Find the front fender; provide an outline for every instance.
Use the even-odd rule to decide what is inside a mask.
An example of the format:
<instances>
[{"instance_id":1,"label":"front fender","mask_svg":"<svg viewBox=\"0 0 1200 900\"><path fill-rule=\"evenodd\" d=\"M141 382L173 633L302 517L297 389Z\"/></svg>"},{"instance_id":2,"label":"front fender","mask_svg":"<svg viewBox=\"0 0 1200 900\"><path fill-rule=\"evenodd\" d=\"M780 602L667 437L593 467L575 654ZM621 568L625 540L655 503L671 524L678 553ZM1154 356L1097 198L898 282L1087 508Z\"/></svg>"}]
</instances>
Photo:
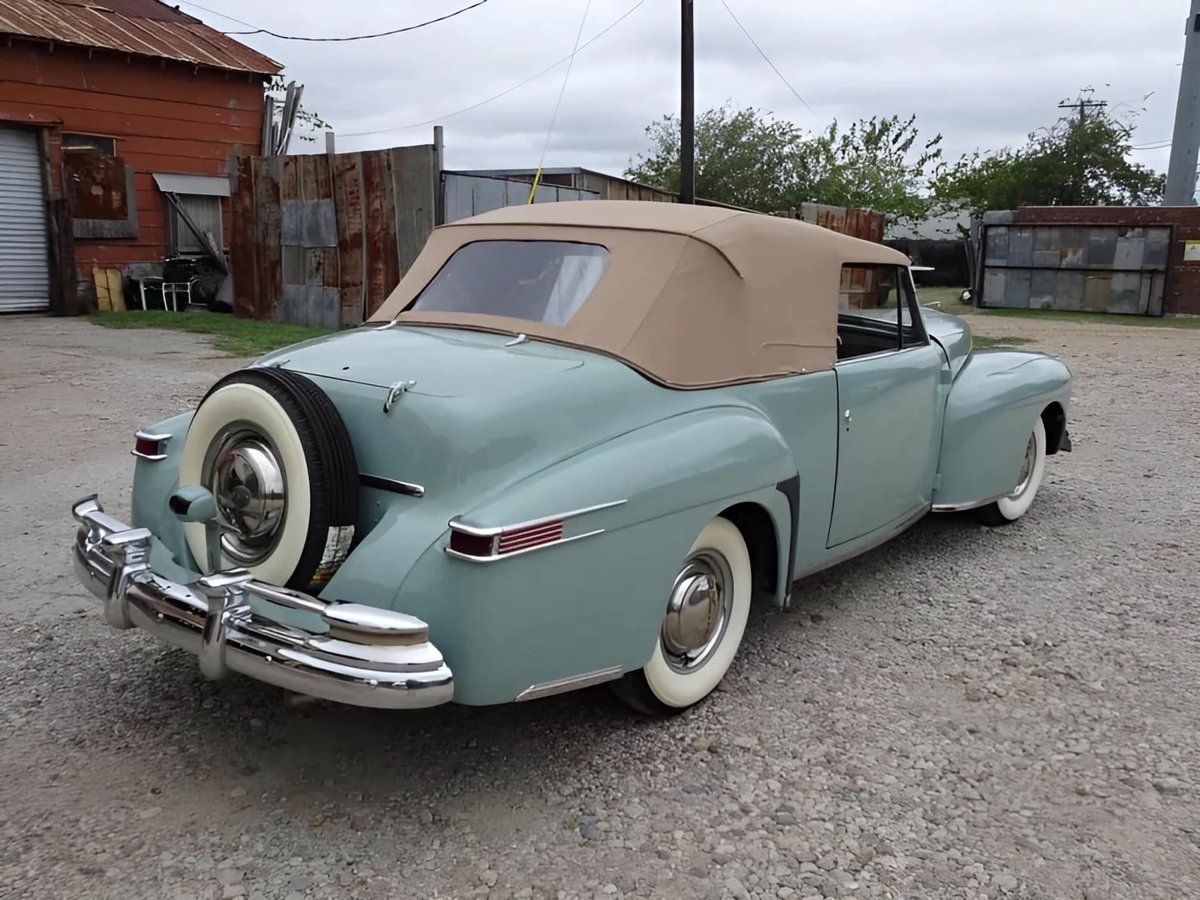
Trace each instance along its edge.
<instances>
[{"instance_id":1,"label":"front fender","mask_svg":"<svg viewBox=\"0 0 1200 900\"><path fill-rule=\"evenodd\" d=\"M1042 354L1016 351L973 352L953 383L947 401L938 481L933 500L934 510L962 509L988 502L1010 491L1016 483L1027 442L1037 418L1051 403L1058 403L1067 414L1073 375L1064 363Z\"/></svg>"},{"instance_id":2,"label":"front fender","mask_svg":"<svg viewBox=\"0 0 1200 900\"><path fill-rule=\"evenodd\" d=\"M514 485L504 495L472 510L463 520L477 527L496 527L625 500L569 521L566 536L602 531L589 537L486 563L458 559L446 554L447 534L425 551L399 589L394 606L428 621L436 643L455 673L455 702L471 704L506 703L531 686L602 670L633 671L646 663L653 652L670 586L687 551L706 523L729 506L744 503L759 505L771 520L779 546L779 582L785 591L792 515L787 494L775 485L795 479L796 467L786 444L764 416L751 408L721 407L682 414L620 436L560 462Z\"/></svg>"}]
</instances>

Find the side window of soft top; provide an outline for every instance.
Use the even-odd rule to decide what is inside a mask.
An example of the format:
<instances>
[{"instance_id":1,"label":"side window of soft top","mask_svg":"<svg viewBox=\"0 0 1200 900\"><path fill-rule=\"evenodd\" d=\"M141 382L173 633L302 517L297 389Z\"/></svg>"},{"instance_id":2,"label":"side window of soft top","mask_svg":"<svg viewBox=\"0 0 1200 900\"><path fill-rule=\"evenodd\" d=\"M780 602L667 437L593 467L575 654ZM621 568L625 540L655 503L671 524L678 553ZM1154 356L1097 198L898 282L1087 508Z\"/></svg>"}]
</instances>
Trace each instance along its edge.
<instances>
[{"instance_id":1,"label":"side window of soft top","mask_svg":"<svg viewBox=\"0 0 1200 900\"><path fill-rule=\"evenodd\" d=\"M885 264L843 264L839 292L838 341L838 359L843 360L890 351L926 343L908 267Z\"/></svg>"}]
</instances>

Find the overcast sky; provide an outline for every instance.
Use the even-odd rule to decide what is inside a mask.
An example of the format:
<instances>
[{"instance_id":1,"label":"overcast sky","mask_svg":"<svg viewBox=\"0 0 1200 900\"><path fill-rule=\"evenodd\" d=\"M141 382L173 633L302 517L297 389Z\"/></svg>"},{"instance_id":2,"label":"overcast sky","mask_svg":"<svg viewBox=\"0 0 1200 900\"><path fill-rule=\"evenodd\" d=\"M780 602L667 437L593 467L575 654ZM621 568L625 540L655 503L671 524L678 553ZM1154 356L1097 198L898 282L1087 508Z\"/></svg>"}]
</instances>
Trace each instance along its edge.
<instances>
[{"instance_id":1,"label":"overcast sky","mask_svg":"<svg viewBox=\"0 0 1200 900\"><path fill-rule=\"evenodd\" d=\"M696 0L697 110L723 103L765 108L810 130L871 115L915 114L923 134L942 133L948 155L1022 142L1026 133L1055 120L1058 103L1088 85L1121 111L1143 108L1134 143L1158 143L1171 137L1188 0L838 0L725 0L808 106L796 99L739 30L720 0ZM485 5L445 22L404 35L342 44L302 43L260 35L238 38L286 65L286 75L305 85L304 103L332 124L340 151L431 142L432 126L404 127L434 119L445 125L447 168L534 167L538 162L567 66L562 65L502 98L460 115L448 115L509 88L570 54L587 0L489 0ZM645 146L644 127L654 118L679 111L678 0L646 0L630 16L577 55L545 161L547 166L582 166L618 174ZM205 7L281 33L338 37L401 27L459 9L471 0L288 0L204 0ZM592 0L582 35L585 42L635 6L636 0ZM241 26L181 0L183 8L221 30L241 30ZM1139 151L1139 160L1165 172L1168 150Z\"/></svg>"}]
</instances>

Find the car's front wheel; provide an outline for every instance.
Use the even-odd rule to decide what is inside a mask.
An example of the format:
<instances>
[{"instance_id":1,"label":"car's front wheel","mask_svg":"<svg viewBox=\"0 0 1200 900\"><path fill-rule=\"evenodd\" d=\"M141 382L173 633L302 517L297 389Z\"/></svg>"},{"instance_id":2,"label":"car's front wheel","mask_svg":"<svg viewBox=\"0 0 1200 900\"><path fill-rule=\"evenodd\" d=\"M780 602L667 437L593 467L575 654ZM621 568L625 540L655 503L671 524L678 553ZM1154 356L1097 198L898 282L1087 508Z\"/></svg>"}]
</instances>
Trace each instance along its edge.
<instances>
[{"instance_id":1,"label":"car's front wheel","mask_svg":"<svg viewBox=\"0 0 1200 900\"><path fill-rule=\"evenodd\" d=\"M710 521L695 541L677 573L668 596L653 655L644 668L627 674L613 685L615 693L632 708L650 715L672 715L698 703L711 693L729 670L741 643L749 613L752 594L752 572L749 551L739 529L727 519L719 517Z\"/></svg>"},{"instance_id":2,"label":"car's front wheel","mask_svg":"<svg viewBox=\"0 0 1200 900\"><path fill-rule=\"evenodd\" d=\"M1010 524L1023 516L1032 505L1044 476L1047 447L1047 438L1044 423L1039 415L1035 423L1034 429L1028 440L1015 486L1010 494L975 511L976 518L985 524L994 527Z\"/></svg>"}]
</instances>

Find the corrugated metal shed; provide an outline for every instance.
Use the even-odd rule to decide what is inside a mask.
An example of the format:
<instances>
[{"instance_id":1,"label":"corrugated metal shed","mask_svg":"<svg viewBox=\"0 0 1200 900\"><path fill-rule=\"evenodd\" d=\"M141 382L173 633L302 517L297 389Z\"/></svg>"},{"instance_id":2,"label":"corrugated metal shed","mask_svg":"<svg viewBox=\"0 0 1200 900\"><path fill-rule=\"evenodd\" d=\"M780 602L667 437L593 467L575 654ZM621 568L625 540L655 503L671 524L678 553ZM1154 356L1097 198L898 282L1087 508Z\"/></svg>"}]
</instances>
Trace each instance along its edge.
<instances>
[{"instance_id":1,"label":"corrugated metal shed","mask_svg":"<svg viewBox=\"0 0 1200 900\"><path fill-rule=\"evenodd\" d=\"M154 0L98 0L94 3L59 0L0 0L0 33L9 35L165 59L212 68L268 75L282 71L281 65L195 19Z\"/></svg>"}]
</instances>

